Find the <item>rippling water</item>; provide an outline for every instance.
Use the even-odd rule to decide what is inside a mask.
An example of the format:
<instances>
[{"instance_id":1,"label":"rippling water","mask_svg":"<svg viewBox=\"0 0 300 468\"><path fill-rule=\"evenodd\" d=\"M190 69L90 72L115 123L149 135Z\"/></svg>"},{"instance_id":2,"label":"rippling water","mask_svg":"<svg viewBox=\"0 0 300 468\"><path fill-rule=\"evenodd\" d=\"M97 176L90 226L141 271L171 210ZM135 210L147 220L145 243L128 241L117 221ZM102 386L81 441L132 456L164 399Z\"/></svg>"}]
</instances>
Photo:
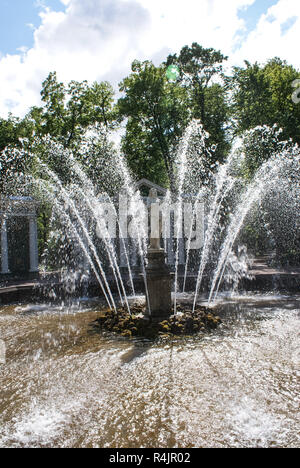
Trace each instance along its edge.
<instances>
[{"instance_id":1,"label":"rippling water","mask_svg":"<svg viewBox=\"0 0 300 468\"><path fill-rule=\"evenodd\" d=\"M153 343L115 340L95 333L90 324L99 315L94 307L9 306L0 308L0 337L6 344L6 363L0 365L0 447L295 447L299 447L299 351L300 297L271 296L243 296L236 298L222 298L217 305L223 320L221 329L203 338L180 340L169 343Z\"/></svg>"}]
</instances>

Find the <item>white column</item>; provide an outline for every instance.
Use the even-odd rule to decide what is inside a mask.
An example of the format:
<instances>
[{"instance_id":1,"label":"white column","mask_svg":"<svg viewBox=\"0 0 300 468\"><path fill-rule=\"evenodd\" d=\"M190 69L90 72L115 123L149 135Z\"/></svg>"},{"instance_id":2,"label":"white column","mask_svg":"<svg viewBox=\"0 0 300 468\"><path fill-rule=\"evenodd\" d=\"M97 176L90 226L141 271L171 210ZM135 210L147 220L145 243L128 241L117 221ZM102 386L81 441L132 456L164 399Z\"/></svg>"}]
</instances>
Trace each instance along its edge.
<instances>
[{"instance_id":1,"label":"white column","mask_svg":"<svg viewBox=\"0 0 300 468\"><path fill-rule=\"evenodd\" d=\"M38 272L38 249L37 228L37 224L36 217L34 216L30 216L29 219L29 241L30 263L30 272Z\"/></svg>"},{"instance_id":2,"label":"white column","mask_svg":"<svg viewBox=\"0 0 300 468\"><path fill-rule=\"evenodd\" d=\"M7 235L7 231L6 218L4 217L2 218L1 229L1 273L4 274L8 274L10 273L9 269L8 258L8 250Z\"/></svg>"}]
</instances>

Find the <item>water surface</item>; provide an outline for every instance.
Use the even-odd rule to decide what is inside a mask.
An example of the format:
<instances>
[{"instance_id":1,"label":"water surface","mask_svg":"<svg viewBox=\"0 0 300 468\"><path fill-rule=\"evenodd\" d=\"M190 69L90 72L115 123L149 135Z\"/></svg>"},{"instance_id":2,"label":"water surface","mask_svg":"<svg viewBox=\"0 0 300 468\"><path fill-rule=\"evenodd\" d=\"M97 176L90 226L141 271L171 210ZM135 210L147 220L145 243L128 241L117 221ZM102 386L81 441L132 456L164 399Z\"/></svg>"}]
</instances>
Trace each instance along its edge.
<instances>
[{"instance_id":1,"label":"water surface","mask_svg":"<svg viewBox=\"0 0 300 468\"><path fill-rule=\"evenodd\" d=\"M300 296L253 295L227 298L221 296L216 307L224 320L221 328L203 338L176 340L171 343L157 343L117 340L97 334L90 325L98 316L95 306L79 305L71 307L19 305L0 307L0 337L6 344L6 363L0 365L0 447L295 447L299 447L299 354Z\"/></svg>"}]
</instances>

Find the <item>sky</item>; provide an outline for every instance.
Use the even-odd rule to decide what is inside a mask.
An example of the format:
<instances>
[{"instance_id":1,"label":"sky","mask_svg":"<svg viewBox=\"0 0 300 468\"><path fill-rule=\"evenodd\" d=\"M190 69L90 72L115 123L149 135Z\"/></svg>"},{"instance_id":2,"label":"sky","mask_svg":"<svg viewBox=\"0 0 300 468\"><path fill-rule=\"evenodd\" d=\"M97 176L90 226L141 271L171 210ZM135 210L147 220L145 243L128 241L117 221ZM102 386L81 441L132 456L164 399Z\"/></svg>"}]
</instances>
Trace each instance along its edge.
<instances>
[{"instance_id":1,"label":"sky","mask_svg":"<svg viewBox=\"0 0 300 468\"><path fill-rule=\"evenodd\" d=\"M7 117L9 112L22 118L32 105L39 105L41 85L51 71L56 71L59 80L66 83L72 80L110 81L117 93L119 82L129 74L132 61L151 59L157 66L171 53L178 53L183 46L197 42L205 47L213 47L229 57L228 69L234 65L243 66L244 60L263 63L275 56L282 58L300 71L299 41L300 37L300 0L83 0L0 0L0 117Z\"/></svg>"}]
</instances>

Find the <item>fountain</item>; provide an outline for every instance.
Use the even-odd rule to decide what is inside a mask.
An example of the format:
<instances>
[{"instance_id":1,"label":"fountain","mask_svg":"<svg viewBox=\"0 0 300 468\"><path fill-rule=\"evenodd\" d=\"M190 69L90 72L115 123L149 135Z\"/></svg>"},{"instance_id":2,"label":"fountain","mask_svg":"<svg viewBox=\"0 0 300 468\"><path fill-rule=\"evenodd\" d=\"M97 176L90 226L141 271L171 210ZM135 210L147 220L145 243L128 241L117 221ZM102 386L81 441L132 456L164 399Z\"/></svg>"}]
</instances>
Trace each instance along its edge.
<instances>
[{"instance_id":1,"label":"fountain","mask_svg":"<svg viewBox=\"0 0 300 468\"><path fill-rule=\"evenodd\" d=\"M257 291L252 295L243 288L232 290L231 283L237 288L249 273L250 254L243 229L256 213L269 237L268 246L274 250L281 235L281 242L299 237L300 196L299 185L299 148L283 145L248 181L239 175L245 159L241 145L234 148L227 160L212 172L203 165L214 150L205 147L205 134L199 123L193 123L182 142L176 158L178 183L176 193L163 192L159 198L153 186L147 198L138 189L119 151L105 156L101 181L96 186L70 152L47 139L43 142L49 153L48 163L35 159L36 172L34 177L22 178L18 187L22 196L30 194L52 205L50 242L41 263L45 267L42 303L0 305L0 386L1 392L0 447L295 447L299 445L299 394L297 385L299 312L299 277L292 269L285 284L287 290L295 278L294 294L275 290L274 283L280 286L276 269L267 292ZM51 165L51 155L57 155L69 172L66 184ZM60 274L45 271L53 256ZM98 326L102 319L106 324L105 332ZM153 336L146 333L152 327L157 333Z\"/></svg>"},{"instance_id":2,"label":"fountain","mask_svg":"<svg viewBox=\"0 0 300 468\"><path fill-rule=\"evenodd\" d=\"M35 158L37 170L34 178L22 178L18 189L26 195L29 191L52 205L52 215L53 235L49 242L49 251L54 248L54 255L62 260L63 269L61 278L71 278L66 274L69 264L73 264L75 278L88 289L88 284L96 282L110 309L117 312L117 301L130 312L128 296L144 289L148 316L163 318L170 315L171 293L173 288L173 311L176 316L178 299L182 292L194 290L192 308L194 313L200 292L208 291L208 304L213 304L229 270L239 235L251 211L270 194L279 189L288 204L296 226L299 221L299 198L297 190L299 151L297 147L281 144L280 151L264 163L249 182L238 176L245 159L240 146L234 148L228 159L213 172L203 166L203 161L212 158L213 150L206 147L206 135L200 123L196 121L189 126L179 147L176 159L177 171L177 194L171 194L165 191L163 198L157 199L157 188L152 187L146 200L137 189L121 153L117 151L108 154L103 169L104 174L98 186L94 185L82 167L70 152L46 138L42 142L48 148L50 164L52 155L59 157L67 173L63 177L71 182L66 185L51 166ZM195 234L204 241L195 247L193 238ZM247 272L247 255L240 271ZM6 256L2 254L2 265L8 268ZM149 228L147 222L149 209L151 221ZM199 235L202 221L204 234ZM241 274L236 270L237 279ZM2 236L2 246L6 239ZM139 283L142 276L143 286ZM186 207L191 208L188 214Z\"/></svg>"}]
</instances>

